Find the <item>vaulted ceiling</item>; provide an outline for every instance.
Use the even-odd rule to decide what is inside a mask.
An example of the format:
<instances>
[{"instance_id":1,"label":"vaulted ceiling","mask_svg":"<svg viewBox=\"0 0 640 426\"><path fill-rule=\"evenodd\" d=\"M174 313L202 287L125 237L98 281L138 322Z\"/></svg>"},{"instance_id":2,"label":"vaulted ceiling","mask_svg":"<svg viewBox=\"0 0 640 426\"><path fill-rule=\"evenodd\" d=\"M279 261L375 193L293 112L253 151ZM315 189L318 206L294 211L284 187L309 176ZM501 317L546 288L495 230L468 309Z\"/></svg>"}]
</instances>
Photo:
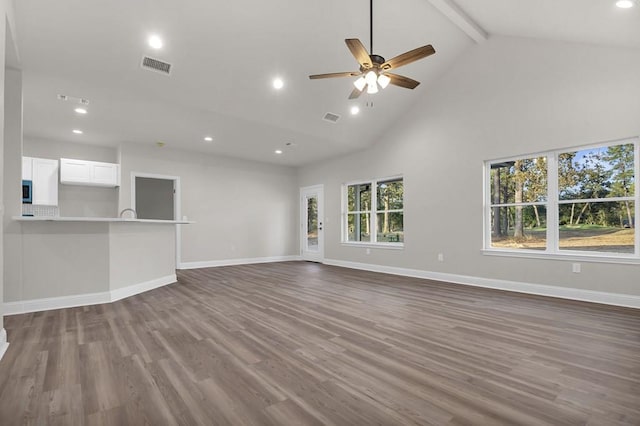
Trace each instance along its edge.
<instances>
[{"instance_id":1,"label":"vaulted ceiling","mask_svg":"<svg viewBox=\"0 0 640 426\"><path fill-rule=\"evenodd\" d=\"M432 43L437 54L402 68L400 73L422 82L414 91L391 86L379 93L348 101L354 78L308 80L310 74L357 70L358 66L345 45L344 38L359 38L369 47L369 2L365 0L309 2L290 0L237 0L229 2L202 0L180 2L165 0L56 0L20 0L16 2L19 51L24 80L24 137L115 146L123 141L153 145L163 141L167 146L295 166L361 149L375 142L390 125L419 101L429 96L430 87L467 51L493 34L540 38L640 48L640 7L625 11L615 8L613 0L455 0L418 0L374 1L374 53L388 58L419 46ZM145 54L173 64L170 77L142 69L140 62ZM56 99L58 94L89 99L88 114L80 116L72 111L78 105ZM165 40L162 50L148 48L147 37L154 32ZM342 116L336 124L322 120L327 111ZM281 77L286 85L277 91L271 85L274 77ZM353 105L361 107L358 115L349 114ZM202 140L207 134L214 138L211 144ZM72 134L71 129L83 129L83 135ZM273 154L276 149L284 151L282 155Z\"/></svg>"}]
</instances>

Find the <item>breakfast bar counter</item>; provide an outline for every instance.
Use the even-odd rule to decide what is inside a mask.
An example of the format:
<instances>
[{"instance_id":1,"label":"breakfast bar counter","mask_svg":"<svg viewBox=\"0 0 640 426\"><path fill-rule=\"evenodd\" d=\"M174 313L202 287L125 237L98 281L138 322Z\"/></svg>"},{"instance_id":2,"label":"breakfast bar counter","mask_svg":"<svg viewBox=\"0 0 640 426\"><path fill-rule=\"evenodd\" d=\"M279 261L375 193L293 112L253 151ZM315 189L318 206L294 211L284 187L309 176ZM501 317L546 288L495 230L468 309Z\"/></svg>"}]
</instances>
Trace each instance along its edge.
<instances>
[{"instance_id":1,"label":"breakfast bar counter","mask_svg":"<svg viewBox=\"0 0 640 426\"><path fill-rule=\"evenodd\" d=\"M15 216L11 219L26 222L110 222L114 223L119 222L149 223L168 224L188 224L195 223L192 221L184 221L168 220L148 219L126 218L102 217L71 217L49 216Z\"/></svg>"},{"instance_id":2,"label":"breakfast bar counter","mask_svg":"<svg viewBox=\"0 0 640 426\"><path fill-rule=\"evenodd\" d=\"M4 307L6 314L18 313L110 302L168 284L176 282L176 227L192 223L188 221L149 220L128 218L24 217L13 217L20 226L15 249L21 260L10 266L10 280L5 281Z\"/></svg>"}]
</instances>

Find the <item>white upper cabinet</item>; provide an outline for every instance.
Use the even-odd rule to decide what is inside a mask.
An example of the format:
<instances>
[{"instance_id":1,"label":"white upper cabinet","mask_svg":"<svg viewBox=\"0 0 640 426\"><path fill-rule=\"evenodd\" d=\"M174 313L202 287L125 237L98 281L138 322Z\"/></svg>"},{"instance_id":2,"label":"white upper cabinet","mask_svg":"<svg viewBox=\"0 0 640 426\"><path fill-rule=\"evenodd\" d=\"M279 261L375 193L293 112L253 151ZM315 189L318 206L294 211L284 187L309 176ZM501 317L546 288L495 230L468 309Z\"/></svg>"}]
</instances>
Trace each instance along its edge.
<instances>
[{"instance_id":1,"label":"white upper cabinet","mask_svg":"<svg viewBox=\"0 0 640 426\"><path fill-rule=\"evenodd\" d=\"M58 161L49 159L33 158L25 157L31 159L32 169L33 195L32 200L33 205L41 205L58 206ZM24 173L24 158L23 160L23 175Z\"/></svg>"},{"instance_id":2,"label":"white upper cabinet","mask_svg":"<svg viewBox=\"0 0 640 426\"><path fill-rule=\"evenodd\" d=\"M60 182L63 183L85 184L89 185L91 182L91 166L88 161L67 159L62 158L60 161L61 165Z\"/></svg>"},{"instance_id":3,"label":"white upper cabinet","mask_svg":"<svg viewBox=\"0 0 640 426\"><path fill-rule=\"evenodd\" d=\"M119 186L119 164L103 163L94 163L92 167L92 182L98 185L113 186Z\"/></svg>"},{"instance_id":4,"label":"white upper cabinet","mask_svg":"<svg viewBox=\"0 0 640 426\"><path fill-rule=\"evenodd\" d=\"M62 158L60 161L61 165L60 178L60 183L64 184L111 187L120 186L120 168L119 164L97 162L82 160L68 159Z\"/></svg>"}]
</instances>

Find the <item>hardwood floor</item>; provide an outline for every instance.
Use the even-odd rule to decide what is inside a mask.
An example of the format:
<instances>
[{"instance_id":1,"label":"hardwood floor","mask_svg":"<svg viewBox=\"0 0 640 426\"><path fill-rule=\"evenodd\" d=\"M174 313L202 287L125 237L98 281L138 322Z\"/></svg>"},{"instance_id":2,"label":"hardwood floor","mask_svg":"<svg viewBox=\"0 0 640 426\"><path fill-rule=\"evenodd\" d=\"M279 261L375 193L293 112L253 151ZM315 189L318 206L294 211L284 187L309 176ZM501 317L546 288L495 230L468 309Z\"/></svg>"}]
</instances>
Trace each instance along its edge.
<instances>
[{"instance_id":1,"label":"hardwood floor","mask_svg":"<svg viewBox=\"0 0 640 426\"><path fill-rule=\"evenodd\" d=\"M391 276L301 262L279 263L179 271L180 282L111 304L11 316L4 318L11 344L0 366L0 424L99 425L273 425L385 425L408 424L433 425L586 425L640 425L640 311Z\"/></svg>"}]
</instances>

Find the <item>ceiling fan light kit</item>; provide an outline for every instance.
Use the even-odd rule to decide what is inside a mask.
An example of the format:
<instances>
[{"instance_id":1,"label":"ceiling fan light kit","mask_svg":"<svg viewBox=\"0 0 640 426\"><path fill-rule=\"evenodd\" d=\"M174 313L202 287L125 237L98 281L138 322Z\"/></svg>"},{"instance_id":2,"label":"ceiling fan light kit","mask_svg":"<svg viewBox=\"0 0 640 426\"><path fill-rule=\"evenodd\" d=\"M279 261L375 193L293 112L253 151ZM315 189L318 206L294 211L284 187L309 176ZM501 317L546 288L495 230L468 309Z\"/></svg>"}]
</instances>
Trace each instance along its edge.
<instances>
[{"instance_id":1,"label":"ceiling fan light kit","mask_svg":"<svg viewBox=\"0 0 640 426\"><path fill-rule=\"evenodd\" d=\"M391 78L384 74L382 74L378 76L377 82L380 86L383 90L384 89L387 87L391 80Z\"/></svg>"},{"instance_id":2,"label":"ceiling fan light kit","mask_svg":"<svg viewBox=\"0 0 640 426\"><path fill-rule=\"evenodd\" d=\"M381 56L373 53L373 0L370 0L370 49L369 53L359 39L345 39L346 45L360 66L359 71L355 72L345 72L311 75L309 79L318 79L344 77L358 77L354 82L355 89L351 93L348 99L355 99L359 97L366 87L368 94L376 94L380 88L384 89L390 84L409 89L413 89L418 86L419 82L410 78L388 72L390 70L398 68L429 56L435 54L435 49L430 45L426 45L401 54L387 61Z\"/></svg>"},{"instance_id":3,"label":"ceiling fan light kit","mask_svg":"<svg viewBox=\"0 0 640 426\"><path fill-rule=\"evenodd\" d=\"M360 91L362 91L365 87L367 84L367 82L364 76L360 76L357 80L354 81L354 86Z\"/></svg>"}]
</instances>

